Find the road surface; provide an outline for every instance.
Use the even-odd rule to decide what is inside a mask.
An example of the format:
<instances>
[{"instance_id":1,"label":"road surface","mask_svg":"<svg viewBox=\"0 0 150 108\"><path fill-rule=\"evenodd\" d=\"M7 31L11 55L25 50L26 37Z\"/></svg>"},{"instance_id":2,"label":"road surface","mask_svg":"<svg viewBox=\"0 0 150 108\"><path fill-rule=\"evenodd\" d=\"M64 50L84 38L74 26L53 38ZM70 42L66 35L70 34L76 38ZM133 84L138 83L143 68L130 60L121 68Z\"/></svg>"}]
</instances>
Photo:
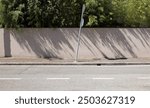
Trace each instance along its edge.
<instances>
[{"instance_id":1,"label":"road surface","mask_svg":"<svg viewBox=\"0 0 150 108\"><path fill-rule=\"evenodd\" d=\"M130 91L128 90L133 91L133 90L140 91L149 91L150 89L150 66L138 65L134 66L134 65L130 66L124 65L126 66L96 66L92 65L88 66L76 66L70 65L72 66L66 65L68 66L52 65L0 65L0 91L31 91L83 91L81 90L88 91L105 91L103 90L112 91L116 90L119 91Z\"/></svg>"}]
</instances>

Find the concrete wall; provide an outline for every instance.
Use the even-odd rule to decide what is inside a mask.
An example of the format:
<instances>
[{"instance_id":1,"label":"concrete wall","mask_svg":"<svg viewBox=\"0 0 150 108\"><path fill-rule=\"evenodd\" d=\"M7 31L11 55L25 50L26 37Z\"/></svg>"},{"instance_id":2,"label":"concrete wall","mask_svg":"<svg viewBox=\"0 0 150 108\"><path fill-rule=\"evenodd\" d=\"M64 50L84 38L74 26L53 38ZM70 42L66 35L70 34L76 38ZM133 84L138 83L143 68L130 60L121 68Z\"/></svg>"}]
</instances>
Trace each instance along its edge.
<instances>
[{"instance_id":1,"label":"concrete wall","mask_svg":"<svg viewBox=\"0 0 150 108\"><path fill-rule=\"evenodd\" d=\"M4 48L4 29L0 29L0 57L4 57L5 56L4 51L5 53Z\"/></svg>"},{"instance_id":2,"label":"concrete wall","mask_svg":"<svg viewBox=\"0 0 150 108\"><path fill-rule=\"evenodd\" d=\"M82 29L81 41L79 53L79 59L93 59L106 58L110 59L117 58L125 58L150 57L150 28L86 28ZM74 59L77 45L78 28L57 28L59 29L51 28L53 29L47 28L43 28L35 29L27 28L29 29L25 29L13 30L14 29L5 30L5 36L4 43L8 45L6 46L5 44L5 56L24 57L47 57L67 59ZM1 39L3 37L1 36L0 36Z\"/></svg>"}]
</instances>

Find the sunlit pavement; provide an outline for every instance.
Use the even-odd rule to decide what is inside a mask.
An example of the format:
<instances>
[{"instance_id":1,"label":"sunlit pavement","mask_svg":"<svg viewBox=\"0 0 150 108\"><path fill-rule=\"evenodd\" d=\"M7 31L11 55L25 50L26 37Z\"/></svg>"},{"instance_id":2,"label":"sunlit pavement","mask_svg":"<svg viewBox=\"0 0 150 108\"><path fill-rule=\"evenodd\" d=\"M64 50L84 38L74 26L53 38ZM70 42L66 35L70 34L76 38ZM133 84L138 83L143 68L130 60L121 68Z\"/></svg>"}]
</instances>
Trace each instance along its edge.
<instances>
[{"instance_id":1,"label":"sunlit pavement","mask_svg":"<svg viewBox=\"0 0 150 108\"><path fill-rule=\"evenodd\" d=\"M106 90L110 91L117 90L125 90L148 91L150 90L150 66L148 65L132 65L118 66L120 65L114 66L103 66L85 65L83 66L71 65L22 65L0 65L0 89L1 91L5 90L10 91L25 91L23 90L30 91L83 91L81 90L88 91L101 91Z\"/></svg>"}]
</instances>

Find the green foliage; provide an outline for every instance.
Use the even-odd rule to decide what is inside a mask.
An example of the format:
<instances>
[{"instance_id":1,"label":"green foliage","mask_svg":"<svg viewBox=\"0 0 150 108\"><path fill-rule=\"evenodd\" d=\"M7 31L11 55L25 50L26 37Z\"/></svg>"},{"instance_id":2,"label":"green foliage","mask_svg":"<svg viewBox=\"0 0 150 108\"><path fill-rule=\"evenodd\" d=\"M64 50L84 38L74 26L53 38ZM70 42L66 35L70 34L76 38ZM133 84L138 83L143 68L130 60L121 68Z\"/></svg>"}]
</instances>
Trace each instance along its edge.
<instances>
[{"instance_id":1,"label":"green foliage","mask_svg":"<svg viewBox=\"0 0 150 108\"><path fill-rule=\"evenodd\" d=\"M150 27L150 11L149 13L150 7L150 1L148 0L113 0L112 4L113 6L114 18L116 21L118 26L119 25L126 27Z\"/></svg>"},{"instance_id":2,"label":"green foliage","mask_svg":"<svg viewBox=\"0 0 150 108\"><path fill-rule=\"evenodd\" d=\"M88 27L150 27L150 0L0 0L0 27L7 27L5 28L12 27L78 27L79 25L81 14L82 5L86 3L86 10L84 16L85 22L85 26Z\"/></svg>"},{"instance_id":3,"label":"green foliage","mask_svg":"<svg viewBox=\"0 0 150 108\"><path fill-rule=\"evenodd\" d=\"M85 2L82 0L1 0L0 2L3 6L4 8L2 12L1 13L3 21L4 19L3 24L1 21L1 24L5 27L77 27L79 24L82 5Z\"/></svg>"},{"instance_id":4,"label":"green foliage","mask_svg":"<svg viewBox=\"0 0 150 108\"><path fill-rule=\"evenodd\" d=\"M2 25L3 23L3 15L1 14L3 11L3 7L0 1L0 27L4 26Z\"/></svg>"},{"instance_id":5,"label":"green foliage","mask_svg":"<svg viewBox=\"0 0 150 108\"><path fill-rule=\"evenodd\" d=\"M86 0L87 14L85 16L89 18L87 18L89 22L88 21L87 26L102 26L100 27L106 26L104 27L111 25L112 21L112 14L113 16L112 11L112 9L111 0Z\"/></svg>"},{"instance_id":6,"label":"green foliage","mask_svg":"<svg viewBox=\"0 0 150 108\"><path fill-rule=\"evenodd\" d=\"M18 27L19 25L18 20L19 22L19 20L22 16L23 15L22 8L23 8L22 4L18 3L20 2L16 3L16 0L1 0L1 1L3 8L1 14L2 22L1 22L4 27Z\"/></svg>"},{"instance_id":7,"label":"green foliage","mask_svg":"<svg viewBox=\"0 0 150 108\"><path fill-rule=\"evenodd\" d=\"M150 11L149 13L150 9L150 1L148 0L133 0L129 2L128 5L125 6L126 10L126 15L125 19L127 23L127 25L132 25L132 27L138 27L136 26L141 27L145 27L150 26L149 18L150 16Z\"/></svg>"}]
</instances>

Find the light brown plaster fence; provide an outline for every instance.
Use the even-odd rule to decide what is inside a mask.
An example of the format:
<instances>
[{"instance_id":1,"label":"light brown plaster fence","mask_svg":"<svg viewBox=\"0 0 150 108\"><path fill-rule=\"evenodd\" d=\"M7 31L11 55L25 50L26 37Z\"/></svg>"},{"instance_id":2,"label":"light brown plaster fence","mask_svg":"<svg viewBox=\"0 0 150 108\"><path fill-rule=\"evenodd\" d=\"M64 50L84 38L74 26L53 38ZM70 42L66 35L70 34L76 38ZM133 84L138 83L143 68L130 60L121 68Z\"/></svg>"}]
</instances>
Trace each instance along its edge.
<instances>
[{"instance_id":1,"label":"light brown plaster fence","mask_svg":"<svg viewBox=\"0 0 150 108\"><path fill-rule=\"evenodd\" d=\"M16 29L11 29L3 30L5 29L0 29L0 56L2 57L6 56L21 57L46 57L53 58L70 59L74 59L75 57L75 53L77 45L78 28L36 28L38 29L32 28L23 28L25 29L14 30ZM82 29L81 41L79 53L79 59L93 59L106 58L110 59L117 58L137 58L137 57L141 58L150 57L150 28L86 28Z\"/></svg>"}]
</instances>

